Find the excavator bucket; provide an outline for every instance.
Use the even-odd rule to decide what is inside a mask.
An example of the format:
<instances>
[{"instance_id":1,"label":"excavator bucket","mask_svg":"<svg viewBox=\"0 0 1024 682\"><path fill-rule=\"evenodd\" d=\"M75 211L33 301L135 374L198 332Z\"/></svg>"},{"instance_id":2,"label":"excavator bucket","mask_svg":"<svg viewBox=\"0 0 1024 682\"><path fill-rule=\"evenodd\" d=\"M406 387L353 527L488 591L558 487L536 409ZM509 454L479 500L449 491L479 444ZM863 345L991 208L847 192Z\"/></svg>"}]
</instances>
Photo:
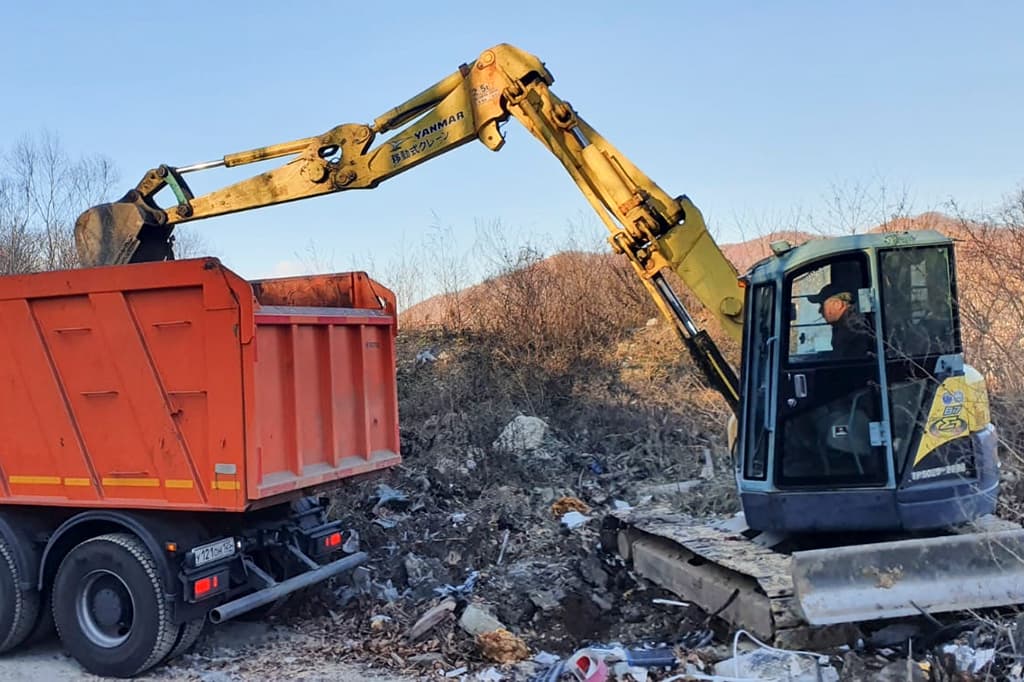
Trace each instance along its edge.
<instances>
[{"instance_id":1,"label":"excavator bucket","mask_svg":"<svg viewBox=\"0 0 1024 682\"><path fill-rule=\"evenodd\" d=\"M80 264L84 267L125 264L133 262L168 259L171 255L169 240L172 228L155 224L137 204L123 200L118 202L98 205L89 209L79 216L75 225L75 239Z\"/></svg>"},{"instance_id":2,"label":"excavator bucket","mask_svg":"<svg viewBox=\"0 0 1024 682\"><path fill-rule=\"evenodd\" d=\"M792 573L795 597L805 620L812 625L824 625L1019 604L1024 603L1024 529L914 539L796 552L792 556Z\"/></svg>"}]
</instances>

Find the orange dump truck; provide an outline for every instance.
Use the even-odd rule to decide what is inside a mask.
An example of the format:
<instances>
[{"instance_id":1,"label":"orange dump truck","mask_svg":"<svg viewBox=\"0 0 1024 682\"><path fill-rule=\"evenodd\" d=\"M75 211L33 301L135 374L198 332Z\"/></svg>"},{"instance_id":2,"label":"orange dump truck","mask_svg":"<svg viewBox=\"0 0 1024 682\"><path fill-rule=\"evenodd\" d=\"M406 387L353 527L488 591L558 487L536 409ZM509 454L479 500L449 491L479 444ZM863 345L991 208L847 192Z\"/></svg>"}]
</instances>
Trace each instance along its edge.
<instances>
[{"instance_id":1,"label":"orange dump truck","mask_svg":"<svg viewBox=\"0 0 1024 682\"><path fill-rule=\"evenodd\" d=\"M12 649L54 624L67 650L87 669L100 675L133 676L184 651L196 640L206 619L220 622L277 601L295 591L337 575L365 561L365 553L345 554L341 523L328 520L322 492L346 478L389 467L399 462L395 355L396 314L394 294L362 272L247 282L212 258L1 277L0 286L0 651Z\"/></svg>"}]
</instances>

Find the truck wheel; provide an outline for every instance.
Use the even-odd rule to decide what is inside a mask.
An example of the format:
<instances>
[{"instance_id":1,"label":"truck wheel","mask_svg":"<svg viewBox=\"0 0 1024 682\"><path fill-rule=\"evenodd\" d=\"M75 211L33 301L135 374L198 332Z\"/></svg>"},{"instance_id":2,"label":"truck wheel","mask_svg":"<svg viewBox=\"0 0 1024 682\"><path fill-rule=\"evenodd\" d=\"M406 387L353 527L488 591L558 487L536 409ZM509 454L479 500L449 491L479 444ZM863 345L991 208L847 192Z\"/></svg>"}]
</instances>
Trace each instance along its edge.
<instances>
[{"instance_id":1,"label":"truck wheel","mask_svg":"<svg viewBox=\"0 0 1024 682\"><path fill-rule=\"evenodd\" d=\"M42 594L36 622L25 643L30 646L50 639L56 632L53 615L52 602L52 586L46 586Z\"/></svg>"},{"instance_id":2,"label":"truck wheel","mask_svg":"<svg viewBox=\"0 0 1024 682\"><path fill-rule=\"evenodd\" d=\"M168 604L164 601L165 587L155 561L141 541L132 534L117 533L91 538L74 547L61 562L53 587L54 618L60 638L71 655L90 672L99 676L133 677L156 665L172 650L181 628L172 622Z\"/></svg>"},{"instance_id":3,"label":"truck wheel","mask_svg":"<svg viewBox=\"0 0 1024 682\"><path fill-rule=\"evenodd\" d=\"M193 620L181 625L179 634L171 650L162 662L168 662L187 652L199 639L204 631L207 620L204 618Z\"/></svg>"},{"instance_id":4,"label":"truck wheel","mask_svg":"<svg viewBox=\"0 0 1024 682\"><path fill-rule=\"evenodd\" d=\"M18 566L13 550L4 539L0 537L0 652L8 651L22 644L28 637L36 623L40 604L40 594L34 590L26 592L21 589L21 584L26 578L24 567Z\"/></svg>"}]
</instances>

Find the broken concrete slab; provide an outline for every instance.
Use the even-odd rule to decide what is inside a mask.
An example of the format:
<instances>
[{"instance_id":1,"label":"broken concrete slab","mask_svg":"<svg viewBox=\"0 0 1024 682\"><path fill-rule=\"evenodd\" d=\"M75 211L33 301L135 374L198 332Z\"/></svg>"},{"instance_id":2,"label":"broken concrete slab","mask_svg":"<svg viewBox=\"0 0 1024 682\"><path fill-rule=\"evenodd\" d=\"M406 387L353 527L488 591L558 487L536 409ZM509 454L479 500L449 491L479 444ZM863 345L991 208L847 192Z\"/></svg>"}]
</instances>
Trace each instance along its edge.
<instances>
[{"instance_id":1,"label":"broken concrete slab","mask_svg":"<svg viewBox=\"0 0 1024 682\"><path fill-rule=\"evenodd\" d=\"M549 428L545 421L537 417L520 415L507 425L497 439L493 442L493 447L496 451L515 455L520 455L539 449Z\"/></svg>"},{"instance_id":2,"label":"broken concrete slab","mask_svg":"<svg viewBox=\"0 0 1024 682\"><path fill-rule=\"evenodd\" d=\"M459 620L459 624L462 629L472 636L476 637L482 634L504 629L505 627L499 620L483 607L473 604L469 604L464 610Z\"/></svg>"}]
</instances>

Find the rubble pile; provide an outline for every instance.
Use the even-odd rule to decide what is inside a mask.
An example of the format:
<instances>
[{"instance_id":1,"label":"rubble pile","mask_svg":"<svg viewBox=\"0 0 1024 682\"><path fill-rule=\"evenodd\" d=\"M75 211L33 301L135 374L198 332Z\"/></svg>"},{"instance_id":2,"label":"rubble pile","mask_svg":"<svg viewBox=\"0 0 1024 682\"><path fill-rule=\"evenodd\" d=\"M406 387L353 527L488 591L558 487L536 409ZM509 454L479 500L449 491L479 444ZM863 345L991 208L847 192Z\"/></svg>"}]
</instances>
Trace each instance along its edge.
<instances>
[{"instance_id":1,"label":"rubble pile","mask_svg":"<svg viewBox=\"0 0 1024 682\"><path fill-rule=\"evenodd\" d=\"M428 419L418 430L404 432L405 462L390 473L347 486L335 495L334 508L362 549L370 553L371 561L331 588L285 611L304 630L313 622L351 640L351 657L391 668L444 667L449 670L461 664L511 664L531 660L540 651L565 657L586 644L611 641L644 644L673 644L706 626L704 614L675 600L672 595L638 581L615 555L601 550L601 521L605 510L651 498L640 481L608 471L597 456L577 452L558 439L540 417L519 416L497 435L488 449L472 446L467 415L451 413ZM698 474L706 462L693 464Z\"/></svg>"},{"instance_id":2,"label":"rubble pile","mask_svg":"<svg viewBox=\"0 0 1024 682\"><path fill-rule=\"evenodd\" d=\"M608 511L659 503L699 516L735 510L735 489L727 455L684 432L652 448L650 428L614 436L607 447L592 447L555 415L500 415L487 400L425 415L423 398L438 382L432 363L453 362L443 352L413 362L426 383L403 401L402 464L390 471L350 482L332 494L332 515L345 523L345 550L368 552L370 561L343 578L290 601L270 619L298 634L288 640L289 656L299 665L320 657L364 665L404 676L495 681L567 679L572 671L580 679L661 679L686 673L693 679L775 679L780 669L792 680L956 680L993 679L1024 680L1024 621L1015 624L1012 614L982 621L958 613L940 621L899 623L867 629L858 645L812 653L779 651L753 641L733 641L706 613L634 575L615 553L602 549L602 523ZM262 654L254 647L243 666L259 666ZM226 663L214 661L212 670L225 669Z\"/></svg>"}]
</instances>

